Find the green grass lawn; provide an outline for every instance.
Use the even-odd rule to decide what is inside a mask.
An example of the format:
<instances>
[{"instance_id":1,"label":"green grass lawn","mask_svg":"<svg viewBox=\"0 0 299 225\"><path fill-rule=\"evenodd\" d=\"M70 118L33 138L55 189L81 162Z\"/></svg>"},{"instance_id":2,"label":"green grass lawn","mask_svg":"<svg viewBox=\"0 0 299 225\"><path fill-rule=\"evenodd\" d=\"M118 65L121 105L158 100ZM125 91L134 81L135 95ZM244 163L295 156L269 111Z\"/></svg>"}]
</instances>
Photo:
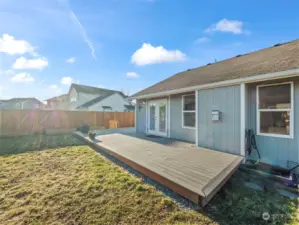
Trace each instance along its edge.
<instances>
[{"instance_id":1,"label":"green grass lawn","mask_svg":"<svg viewBox=\"0 0 299 225\"><path fill-rule=\"evenodd\" d=\"M142 179L135 176L105 158L70 135L55 135L49 136L40 135L16 138L0 138L0 224L143 224L254 224L299 224L297 202L273 194L251 190L244 187L237 177L233 177L224 188L212 201L207 208L198 210L182 207L172 199L167 197L153 186L144 183ZM267 222L263 221L261 217L262 212L279 215Z\"/></svg>"}]
</instances>

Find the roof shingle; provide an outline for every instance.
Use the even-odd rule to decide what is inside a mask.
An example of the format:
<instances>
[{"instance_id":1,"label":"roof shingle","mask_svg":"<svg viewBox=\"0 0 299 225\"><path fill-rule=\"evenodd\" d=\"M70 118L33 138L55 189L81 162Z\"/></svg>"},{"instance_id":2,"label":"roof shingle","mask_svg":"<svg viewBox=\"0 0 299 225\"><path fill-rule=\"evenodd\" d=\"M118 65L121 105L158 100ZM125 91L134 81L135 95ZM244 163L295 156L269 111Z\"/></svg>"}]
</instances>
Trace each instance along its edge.
<instances>
[{"instance_id":1,"label":"roof shingle","mask_svg":"<svg viewBox=\"0 0 299 225\"><path fill-rule=\"evenodd\" d=\"M133 98L145 95L183 88L229 80L249 77L257 75L277 72L299 68L299 39L283 44L274 46L260 50L221 61L178 73L160 82L137 93L132 96Z\"/></svg>"},{"instance_id":2,"label":"roof shingle","mask_svg":"<svg viewBox=\"0 0 299 225\"><path fill-rule=\"evenodd\" d=\"M114 93L118 93L126 97L121 91L119 91L107 89L95 87L85 85L81 85L73 83L71 84L70 91L73 87L77 92L81 92L93 94L99 94L104 95L105 93L107 94Z\"/></svg>"}]
</instances>

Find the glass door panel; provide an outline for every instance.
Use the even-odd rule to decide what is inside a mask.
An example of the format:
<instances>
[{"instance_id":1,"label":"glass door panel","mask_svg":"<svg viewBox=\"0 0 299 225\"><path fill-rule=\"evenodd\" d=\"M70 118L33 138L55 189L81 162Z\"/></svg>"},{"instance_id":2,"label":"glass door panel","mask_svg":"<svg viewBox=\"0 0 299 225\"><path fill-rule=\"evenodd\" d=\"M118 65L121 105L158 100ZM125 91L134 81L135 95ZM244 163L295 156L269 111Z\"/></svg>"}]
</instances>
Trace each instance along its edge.
<instances>
[{"instance_id":1,"label":"glass door panel","mask_svg":"<svg viewBox=\"0 0 299 225\"><path fill-rule=\"evenodd\" d=\"M159 132L165 133L166 131L166 103L160 103L159 106Z\"/></svg>"},{"instance_id":2,"label":"glass door panel","mask_svg":"<svg viewBox=\"0 0 299 225\"><path fill-rule=\"evenodd\" d=\"M167 135L167 101L165 100L154 100L149 102L147 106L148 111L147 116L147 128L149 133L151 134L165 136Z\"/></svg>"},{"instance_id":3,"label":"glass door panel","mask_svg":"<svg viewBox=\"0 0 299 225\"><path fill-rule=\"evenodd\" d=\"M149 112L150 110L149 115L149 130L154 131L155 131L156 127L156 104L152 104L151 102L149 109L150 109Z\"/></svg>"}]
</instances>

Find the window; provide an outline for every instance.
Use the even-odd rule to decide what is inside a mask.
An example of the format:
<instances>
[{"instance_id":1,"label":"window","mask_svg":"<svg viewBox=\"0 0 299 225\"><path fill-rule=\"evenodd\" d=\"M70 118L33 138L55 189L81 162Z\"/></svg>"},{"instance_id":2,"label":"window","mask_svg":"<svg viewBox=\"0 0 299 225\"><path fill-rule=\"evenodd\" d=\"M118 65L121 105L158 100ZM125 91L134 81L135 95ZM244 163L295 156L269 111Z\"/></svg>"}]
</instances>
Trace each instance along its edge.
<instances>
[{"instance_id":1,"label":"window","mask_svg":"<svg viewBox=\"0 0 299 225\"><path fill-rule=\"evenodd\" d=\"M258 135L263 135L267 136L280 137L293 138L293 83L291 82L278 84L266 85L257 86L257 125Z\"/></svg>"},{"instance_id":2,"label":"window","mask_svg":"<svg viewBox=\"0 0 299 225\"><path fill-rule=\"evenodd\" d=\"M71 104L76 103L77 100L76 97L72 97L70 100Z\"/></svg>"},{"instance_id":3,"label":"window","mask_svg":"<svg viewBox=\"0 0 299 225\"><path fill-rule=\"evenodd\" d=\"M195 95L193 94L191 95L186 95L182 96L182 127L185 128L195 128L196 114L195 99Z\"/></svg>"}]
</instances>

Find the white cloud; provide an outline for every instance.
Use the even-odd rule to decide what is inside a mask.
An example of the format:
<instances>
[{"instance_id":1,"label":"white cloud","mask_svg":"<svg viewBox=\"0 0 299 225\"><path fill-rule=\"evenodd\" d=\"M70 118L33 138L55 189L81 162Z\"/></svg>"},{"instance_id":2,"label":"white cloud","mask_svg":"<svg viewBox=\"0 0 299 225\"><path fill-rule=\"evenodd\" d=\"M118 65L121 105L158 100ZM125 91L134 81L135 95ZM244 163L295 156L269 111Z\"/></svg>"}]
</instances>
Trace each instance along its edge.
<instances>
[{"instance_id":1,"label":"white cloud","mask_svg":"<svg viewBox=\"0 0 299 225\"><path fill-rule=\"evenodd\" d=\"M222 19L217 23L212 25L204 31L207 33L216 32L214 31L226 32L230 32L236 34L240 34L244 33L244 32L243 28L244 24L242 21L234 20Z\"/></svg>"},{"instance_id":2,"label":"white cloud","mask_svg":"<svg viewBox=\"0 0 299 225\"><path fill-rule=\"evenodd\" d=\"M28 41L22 40L16 40L14 37L7 34L3 34L1 38L0 36L0 52L2 52L7 53L11 55L20 54L30 53L35 54L34 49L36 49L27 42Z\"/></svg>"},{"instance_id":3,"label":"white cloud","mask_svg":"<svg viewBox=\"0 0 299 225\"><path fill-rule=\"evenodd\" d=\"M59 87L56 85L50 85L49 88L53 89L57 89Z\"/></svg>"},{"instance_id":4,"label":"white cloud","mask_svg":"<svg viewBox=\"0 0 299 225\"><path fill-rule=\"evenodd\" d=\"M39 69L41 70L48 66L48 62L46 58L42 57L43 58L33 59L26 59L25 57L21 57L17 59L13 65L13 68L16 69Z\"/></svg>"},{"instance_id":5,"label":"white cloud","mask_svg":"<svg viewBox=\"0 0 299 225\"><path fill-rule=\"evenodd\" d=\"M5 75L3 76L7 75L9 75L7 76L15 74L15 71L13 70L7 70L3 71L0 71L0 76Z\"/></svg>"},{"instance_id":6,"label":"white cloud","mask_svg":"<svg viewBox=\"0 0 299 225\"><path fill-rule=\"evenodd\" d=\"M159 46L155 47L150 44L146 43L144 43L140 49L139 49L132 55L131 62L137 65L158 64L156 63L173 62L183 61L186 59L186 55L180 51L178 50L168 50L163 47L164 46Z\"/></svg>"},{"instance_id":7,"label":"white cloud","mask_svg":"<svg viewBox=\"0 0 299 225\"><path fill-rule=\"evenodd\" d=\"M195 41L195 44L200 44L205 43L210 41L210 39L206 37L202 37L198 39Z\"/></svg>"},{"instance_id":8,"label":"white cloud","mask_svg":"<svg viewBox=\"0 0 299 225\"><path fill-rule=\"evenodd\" d=\"M127 72L126 75L127 78L139 78L140 76L140 75L134 72Z\"/></svg>"},{"instance_id":9,"label":"white cloud","mask_svg":"<svg viewBox=\"0 0 299 225\"><path fill-rule=\"evenodd\" d=\"M66 62L72 64L70 63L74 63L76 60L76 58L74 57L72 57L68 59L67 58Z\"/></svg>"},{"instance_id":10,"label":"white cloud","mask_svg":"<svg viewBox=\"0 0 299 225\"><path fill-rule=\"evenodd\" d=\"M35 80L29 73L23 72L24 73L19 73L14 76L10 79L12 81L10 82L19 83L30 83L35 81Z\"/></svg>"},{"instance_id":11,"label":"white cloud","mask_svg":"<svg viewBox=\"0 0 299 225\"><path fill-rule=\"evenodd\" d=\"M73 78L69 77L62 77L60 83L61 81L61 84L67 85L71 85L73 81Z\"/></svg>"}]
</instances>

